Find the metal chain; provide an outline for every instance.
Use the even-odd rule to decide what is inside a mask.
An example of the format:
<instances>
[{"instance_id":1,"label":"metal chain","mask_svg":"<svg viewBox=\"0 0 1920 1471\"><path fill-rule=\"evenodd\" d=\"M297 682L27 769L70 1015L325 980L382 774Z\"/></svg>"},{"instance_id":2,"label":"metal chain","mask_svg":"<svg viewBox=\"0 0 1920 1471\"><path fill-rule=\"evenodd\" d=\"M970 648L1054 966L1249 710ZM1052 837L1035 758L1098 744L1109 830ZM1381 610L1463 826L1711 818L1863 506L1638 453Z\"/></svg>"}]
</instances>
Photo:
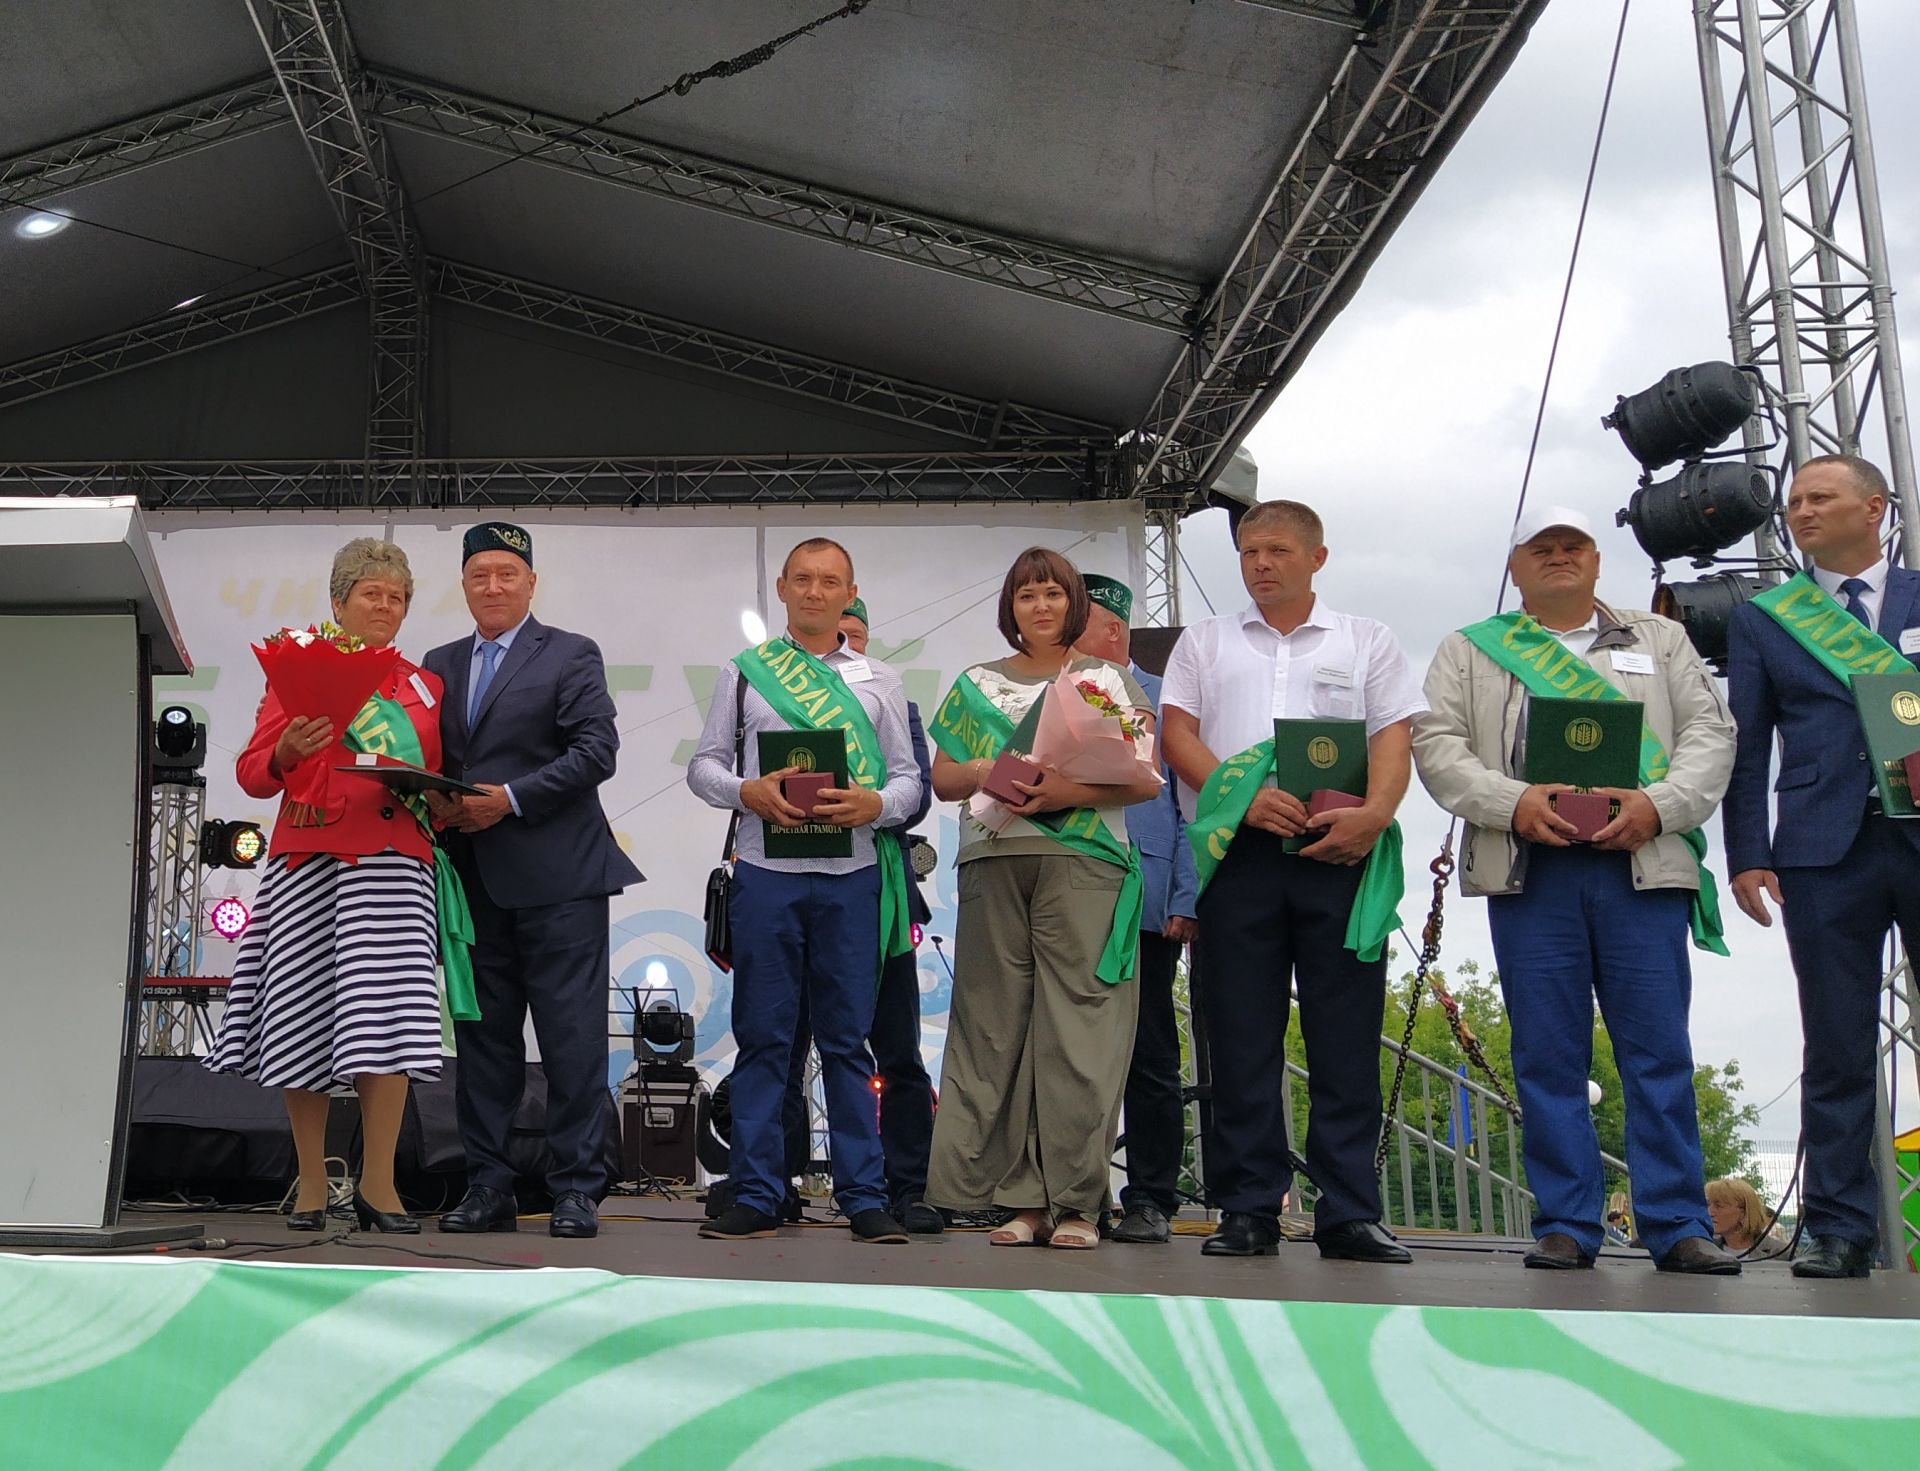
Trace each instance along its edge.
<instances>
[{"instance_id":1,"label":"metal chain","mask_svg":"<svg viewBox=\"0 0 1920 1471\"><path fill-rule=\"evenodd\" d=\"M1383 1114L1382 1127L1375 1158L1375 1174L1384 1168L1390 1148L1392 1124L1397 1116L1418 1015L1431 967L1438 957L1443 927L1443 910L1446 887L1455 867L1452 851L1454 830L1450 827L1439 853L1430 865L1430 872L1434 875L1430 908L1422 933L1422 945L1408 999L1406 1020L1389 1096Z\"/></svg>"}]
</instances>

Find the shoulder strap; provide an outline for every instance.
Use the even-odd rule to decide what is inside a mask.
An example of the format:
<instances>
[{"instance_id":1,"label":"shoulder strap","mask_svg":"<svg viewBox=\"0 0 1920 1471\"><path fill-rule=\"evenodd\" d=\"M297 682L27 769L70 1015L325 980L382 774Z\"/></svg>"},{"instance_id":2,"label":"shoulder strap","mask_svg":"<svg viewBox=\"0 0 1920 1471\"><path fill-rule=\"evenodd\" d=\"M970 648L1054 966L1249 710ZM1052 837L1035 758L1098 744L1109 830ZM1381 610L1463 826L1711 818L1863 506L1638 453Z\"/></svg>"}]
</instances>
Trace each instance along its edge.
<instances>
[{"instance_id":1,"label":"shoulder strap","mask_svg":"<svg viewBox=\"0 0 1920 1471\"><path fill-rule=\"evenodd\" d=\"M744 776L743 762L744 756L744 698L746 687L746 678L736 667L733 671L736 685L734 708L736 727L734 746L733 769L736 774ZM723 845L722 861L726 862L732 859L741 814L737 810L732 812Z\"/></svg>"}]
</instances>

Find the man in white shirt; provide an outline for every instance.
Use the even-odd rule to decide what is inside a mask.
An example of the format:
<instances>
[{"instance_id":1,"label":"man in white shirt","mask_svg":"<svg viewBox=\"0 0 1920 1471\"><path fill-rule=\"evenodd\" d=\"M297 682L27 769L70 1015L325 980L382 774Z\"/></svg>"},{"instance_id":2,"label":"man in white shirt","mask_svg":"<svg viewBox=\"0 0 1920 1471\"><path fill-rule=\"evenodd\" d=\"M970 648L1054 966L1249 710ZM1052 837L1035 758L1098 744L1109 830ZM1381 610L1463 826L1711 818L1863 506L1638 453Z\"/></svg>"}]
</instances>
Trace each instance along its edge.
<instances>
[{"instance_id":1,"label":"man in white shirt","mask_svg":"<svg viewBox=\"0 0 1920 1471\"><path fill-rule=\"evenodd\" d=\"M1489 896L1489 924L1512 1035L1512 1064L1524 1116L1523 1155L1536 1206L1527 1268L1571 1270L1590 1267L1603 1242L1604 1178L1588 1097L1596 996L1619 1062L1628 1120L1627 1151L1637 1232L1662 1271L1737 1274L1739 1262L1713 1243L1707 1214L1688 1028L1690 921L1700 945L1723 953L1699 832L1724 791L1733 756L1733 722L1713 681L1679 624L1655 614L1605 605L1595 597L1601 558L1585 515L1557 505L1527 512L1513 530L1509 568L1524 611L1496 616L1446 636L1424 683L1431 710L1416 722L1414 749L1422 780L1439 805L1465 820L1461 892ZM1539 696L1640 702L1643 728L1660 743L1660 762L1647 763L1642 736L1628 755L1645 785L1593 788L1619 808L1586 842L1553 800L1572 787L1525 780L1530 699Z\"/></svg>"},{"instance_id":2,"label":"man in white shirt","mask_svg":"<svg viewBox=\"0 0 1920 1471\"><path fill-rule=\"evenodd\" d=\"M1197 795L1222 763L1273 738L1276 718L1364 720L1369 741L1365 803L1308 818L1305 793L1264 786L1253 798L1198 900L1195 966L1204 999L1213 1073L1214 1119L1205 1154L1208 1193L1224 1216L1202 1251L1227 1256L1274 1255L1279 1241L1278 1214L1293 1180L1284 1111L1290 986L1298 985L1309 1066L1310 1123L1305 1162L1318 1191L1314 1235L1324 1257L1403 1263L1411 1257L1380 1225L1381 1201L1372 1157L1381 1125L1379 1053L1387 981L1384 952L1363 961L1344 943L1365 863L1391 822L1410 780L1410 721L1426 707L1402 651L1383 624L1327 608L1311 584L1328 557L1319 516L1301 503L1273 500L1250 509L1236 530L1241 572L1253 602L1246 610L1190 625L1173 650L1162 687L1164 752L1180 780L1184 816L1193 821ZM1286 837L1319 834L1296 854L1286 851Z\"/></svg>"}]
</instances>

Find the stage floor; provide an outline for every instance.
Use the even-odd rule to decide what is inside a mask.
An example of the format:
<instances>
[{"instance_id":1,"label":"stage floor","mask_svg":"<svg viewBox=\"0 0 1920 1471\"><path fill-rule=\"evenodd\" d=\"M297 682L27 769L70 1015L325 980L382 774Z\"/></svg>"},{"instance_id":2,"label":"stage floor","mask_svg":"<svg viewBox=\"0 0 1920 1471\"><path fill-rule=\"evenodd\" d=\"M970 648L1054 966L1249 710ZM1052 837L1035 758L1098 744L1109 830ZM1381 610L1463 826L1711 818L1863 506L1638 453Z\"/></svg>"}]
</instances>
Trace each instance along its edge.
<instances>
[{"instance_id":1,"label":"stage floor","mask_svg":"<svg viewBox=\"0 0 1920 1471\"><path fill-rule=\"evenodd\" d=\"M707 1241L694 1234L702 1212L694 1202L613 1196L604 1205L600 1237L585 1242L548 1237L545 1217L524 1217L518 1233L466 1236L427 1230L415 1239L347 1231L342 1219L309 1245L256 1256L257 1247L294 1247L302 1238L286 1231L277 1215L232 1213L190 1215L211 1235L234 1244L211 1258L386 1267L592 1268L631 1276L1191 1297L1408 1306L1920 1319L1920 1276L1882 1271L1863 1281L1809 1282L1793 1278L1784 1263L1750 1263L1739 1278L1696 1278L1657 1273L1644 1253L1608 1250L1592 1272L1562 1273L1524 1270L1521 1242L1407 1234L1415 1263L1400 1268L1323 1260L1309 1241L1288 1241L1277 1257L1226 1261L1200 1255L1200 1222L1162 1247L1104 1243L1092 1253L992 1247L985 1231L963 1230L889 1247L856 1243L842 1224L825 1222L785 1228L777 1238L738 1243ZM122 1225L162 1224L182 1217L133 1212Z\"/></svg>"}]
</instances>

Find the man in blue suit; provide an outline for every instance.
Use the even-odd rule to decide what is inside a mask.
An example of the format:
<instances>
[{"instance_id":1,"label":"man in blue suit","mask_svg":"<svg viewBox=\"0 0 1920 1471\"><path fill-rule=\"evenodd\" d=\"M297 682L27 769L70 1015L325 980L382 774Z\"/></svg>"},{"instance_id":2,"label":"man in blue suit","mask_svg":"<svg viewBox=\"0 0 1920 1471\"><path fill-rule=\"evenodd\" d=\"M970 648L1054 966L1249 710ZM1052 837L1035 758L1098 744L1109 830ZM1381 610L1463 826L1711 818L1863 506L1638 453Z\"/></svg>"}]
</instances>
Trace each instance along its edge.
<instances>
[{"instance_id":1,"label":"man in blue suit","mask_svg":"<svg viewBox=\"0 0 1920 1471\"><path fill-rule=\"evenodd\" d=\"M1883 942L1896 923L1911 955L1920 943L1920 822L1889 820L1882 813L1850 689L1760 606L1737 608L1729 635L1729 695L1739 730L1735 767L1724 805L1724 837L1733 890L1741 909L1762 926L1771 924L1767 895L1781 908L1797 980L1803 1027L1802 1124L1805 1149L1802 1219L1810 1241L1792 1265L1797 1277L1866 1276L1876 1237L1877 1193L1870 1157L1875 1115L1877 1021ZM1920 572L1893 568L1881 554L1880 525L1891 497L1880 470L1855 456L1821 456L1800 466L1787 501L1787 525L1819 588L1910 659L1920 652ZM1769 824L1768 778L1778 737L1777 820Z\"/></svg>"},{"instance_id":2,"label":"man in blue suit","mask_svg":"<svg viewBox=\"0 0 1920 1471\"><path fill-rule=\"evenodd\" d=\"M435 802L449 852L466 890L474 927L473 969L480 1020L456 1023L458 1118L470 1176L467 1196L439 1224L447 1232L514 1231L518 1212L507 1145L525 1083L524 1022L530 1011L546 1077L553 1237L596 1236L598 1199L604 1194L610 896L643 877L616 844L597 791L614 773L618 739L614 707L598 645L584 636L545 626L529 613L536 584L530 535L522 528L497 521L470 528L463 540L463 585L476 632L428 652L424 666L444 680L441 731L446 773L480 787L484 795Z\"/></svg>"},{"instance_id":3,"label":"man in blue suit","mask_svg":"<svg viewBox=\"0 0 1920 1471\"><path fill-rule=\"evenodd\" d=\"M1123 1123L1128 1182L1121 1195L1123 1216L1111 1235L1114 1241L1144 1244L1166 1243L1170 1236L1170 1219L1180 1207L1177 1182L1185 1141L1178 1034L1172 988L1180 950L1193 938L1197 886L1192 853L1180 816L1176 783L1170 773L1160 795L1126 810L1127 832L1140 848L1143 896L1137 980L1141 990L1135 1045L1123 1098ZM1159 711L1161 679L1135 665L1130 658L1131 589L1103 574L1083 574L1091 605L1087 630L1075 645L1079 652L1125 665Z\"/></svg>"}]
</instances>

